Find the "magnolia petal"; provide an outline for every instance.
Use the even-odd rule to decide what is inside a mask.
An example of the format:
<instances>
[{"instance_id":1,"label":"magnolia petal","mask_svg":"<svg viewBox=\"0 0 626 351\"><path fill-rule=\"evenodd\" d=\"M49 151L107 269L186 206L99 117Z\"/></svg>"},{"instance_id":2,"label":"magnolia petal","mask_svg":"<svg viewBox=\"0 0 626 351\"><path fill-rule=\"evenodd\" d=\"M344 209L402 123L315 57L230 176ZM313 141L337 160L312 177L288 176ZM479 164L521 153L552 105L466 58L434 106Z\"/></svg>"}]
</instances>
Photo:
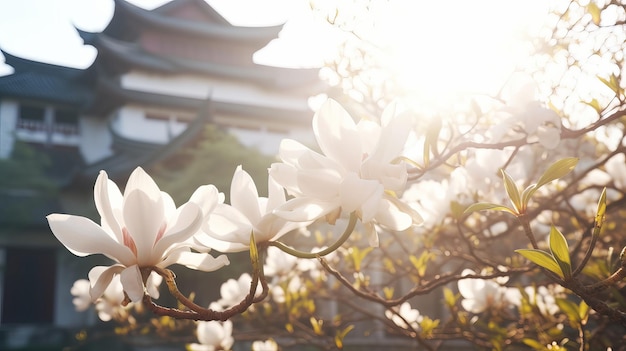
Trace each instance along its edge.
<instances>
[{"instance_id":1,"label":"magnolia petal","mask_svg":"<svg viewBox=\"0 0 626 351\"><path fill-rule=\"evenodd\" d=\"M144 295L144 287L140 270L138 265L133 265L128 267L121 271L120 276L120 280L125 292L132 302L137 302L141 301Z\"/></svg>"},{"instance_id":2,"label":"magnolia petal","mask_svg":"<svg viewBox=\"0 0 626 351\"><path fill-rule=\"evenodd\" d=\"M360 137L353 119L349 114L339 103L332 99L328 99L313 117L313 130L321 150L328 157L336 161L348 169L354 171L358 170L363 156L361 145Z\"/></svg>"},{"instance_id":3,"label":"magnolia petal","mask_svg":"<svg viewBox=\"0 0 626 351\"><path fill-rule=\"evenodd\" d=\"M168 219L168 227L162 237L155 242L151 251L152 259L155 264L161 259L166 251L172 246L176 244L184 245L182 244L199 231L204 217L202 211L198 205L188 202L181 206L174 215L174 218Z\"/></svg>"},{"instance_id":4,"label":"magnolia petal","mask_svg":"<svg viewBox=\"0 0 626 351\"><path fill-rule=\"evenodd\" d=\"M114 265L109 267L103 266L96 266L92 268L88 274L89 279L90 283L90 294L92 302L96 302L96 300L102 296L107 288L110 284L115 274L119 274L125 267L121 265Z\"/></svg>"},{"instance_id":5,"label":"magnolia petal","mask_svg":"<svg viewBox=\"0 0 626 351\"><path fill-rule=\"evenodd\" d=\"M176 211L177 208L173 199L167 192L161 191L161 196L164 212L164 218L168 218L172 216Z\"/></svg>"},{"instance_id":6,"label":"magnolia petal","mask_svg":"<svg viewBox=\"0 0 626 351\"><path fill-rule=\"evenodd\" d=\"M152 256L152 250L160 231L162 231L165 223L165 213L160 191L157 196L138 189L125 194L124 217L126 227L135 244L137 251L137 259L140 264L145 265L155 264L157 262L149 262Z\"/></svg>"},{"instance_id":7,"label":"magnolia petal","mask_svg":"<svg viewBox=\"0 0 626 351\"><path fill-rule=\"evenodd\" d=\"M186 266L187 268L209 272L214 271L230 264L227 255L221 255L217 257L214 257L207 253L198 253L187 251L181 251L176 252L169 256L162 264L172 264L174 263Z\"/></svg>"},{"instance_id":8,"label":"magnolia petal","mask_svg":"<svg viewBox=\"0 0 626 351\"><path fill-rule=\"evenodd\" d=\"M552 127L545 127L541 126L537 131L537 136L541 145L546 148L551 150L556 148L560 142L560 130L556 128Z\"/></svg>"},{"instance_id":9,"label":"magnolia petal","mask_svg":"<svg viewBox=\"0 0 626 351\"><path fill-rule=\"evenodd\" d=\"M116 184L108 179L107 173L104 171L100 171L94 187L94 200L96 208L101 217L101 224L103 228L110 229L115 236L118 242L123 242L121 226L118 221L122 217L117 218L115 212L120 210L123 202L122 194Z\"/></svg>"},{"instance_id":10,"label":"magnolia petal","mask_svg":"<svg viewBox=\"0 0 626 351\"><path fill-rule=\"evenodd\" d=\"M371 156L383 163L389 163L395 158L399 156L405 147L409 135L412 128L411 116L408 114L402 114L398 115L393 118L388 118L384 113L392 113L391 111L396 110L392 105L387 107L391 109L387 112L387 108L383 114L383 120L388 120L387 124L382 127L375 153Z\"/></svg>"},{"instance_id":11,"label":"magnolia petal","mask_svg":"<svg viewBox=\"0 0 626 351\"><path fill-rule=\"evenodd\" d=\"M85 256L93 254L103 254L125 265L134 264L135 258L131 250L113 239L111 235L107 234L104 229L89 219L84 217L62 214L50 214L47 218L51 230L55 236L69 251L78 256Z\"/></svg>"},{"instance_id":12,"label":"magnolia petal","mask_svg":"<svg viewBox=\"0 0 626 351\"><path fill-rule=\"evenodd\" d=\"M389 200L389 205L395 206L399 211L404 213L410 216L412 221L412 225L416 225L416 226L424 224L424 220L422 217L415 209L404 202L399 200L394 196L387 194L383 195L388 202Z\"/></svg>"},{"instance_id":13,"label":"magnolia petal","mask_svg":"<svg viewBox=\"0 0 626 351\"><path fill-rule=\"evenodd\" d=\"M220 197L220 194L217 188L213 185L204 185L196 189L188 201L196 204L200 207L202 211L204 216L210 214L219 203L223 202L223 197Z\"/></svg>"},{"instance_id":14,"label":"magnolia petal","mask_svg":"<svg viewBox=\"0 0 626 351\"><path fill-rule=\"evenodd\" d=\"M291 139L283 139L279 146L279 158L284 162L291 165L295 165L304 153L312 152L311 150L299 142Z\"/></svg>"},{"instance_id":15,"label":"magnolia petal","mask_svg":"<svg viewBox=\"0 0 626 351\"><path fill-rule=\"evenodd\" d=\"M372 180L365 180L360 178L354 173L348 173L344 178L340 186L340 198L342 209L347 212L353 212L361 208L361 218L363 222L367 222L371 220L378 210L378 203L382 197L383 191L382 185L378 181Z\"/></svg>"},{"instance_id":16,"label":"magnolia petal","mask_svg":"<svg viewBox=\"0 0 626 351\"><path fill-rule=\"evenodd\" d=\"M203 231L208 235L218 240L248 245L250 240L250 235L254 228L245 216L235 208L227 205L221 206L209 216L203 227Z\"/></svg>"},{"instance_id":17,"label":"magnolia petal","mask_svg":"<svg viewBox=\"0 0 626 351\"><path fill-rule=\"evenodd\" d=\"M342 186L342 176L340 171L335 169L327 168L325 169L310 169L298 172L297 177L298 186L302 194L328 200L338 196L340 186Z\"/></svg>"},{"instance_id":18,"label":"magnolia petal","mask_svg":"<svg viewBox=\"0 0 626 351\"><path fill-rule=\"evenodd\" d=\"M274 241L286 234L309 224L311 222L295 222L287 221L280 217L272 213L271 213L264 216L261 221L257 224L255 232L255 238L257 243L270 241Z\"/></svg>"},{"instance_id":19,"label":"magnolia petal","mask_svg":"<svg viewBox=\"0 0 626 351\"><path fill-rule=\"evenodd\" d=\"M248 238L248 243L246 244L238 242L225 241L217 239L206 234L202 233L194 236L194 240L198 243L204 247L216 250L220 252L227 253L239 252L249 250L249 235Z\"/></svg>"},{"instance_id":20,"label":"magnolia petal","mask_svg":"<svg viewBox=\"0 0 626 351\"><path fill-rule=\"evenodd\" d=\"M286 202L286 197L284 188L280 186L276 180L269 174L268 183L268 196L266 205L264 213L271 213L273 210Z\"/></svg>"},{"instance_id":21,"label":"magnolia petal","mask_svg":"<svg viewBox=\"0 0 626 351\"><path fill-rule=\"evenodd\" d=\"M257 223L260 219L261 215L259 207L258 192L255 183L249 174L239 165L236 169L231 182L230 193L230 201L233 207L237 208L242 214L248 218L251 223Z\"/></svg>"},{"instance_id":22,"label":"magnolia petal","mask_svg":"<svg viewBox=\"0 0 626 351\"><path fill-rule=\"evenodd\" d=\"M414 219L408 214L400 210L396 207L392 205L389 201L380 201L379 206L379 210L375 217L377 223L389 229L398 231L402 231L407 229L414 224Z\"/></svg>"},{"instance_id":23,"label":"magnolia petal","mask_svg":"<svg viewBox=\"0 0 626 351\"><path fill-rule=\"evenodd\" d=\"M273 211L274 214L289 221L296 222L303 222L312 221L322 217L336 209L339 208L339 204L335 201L325 201L313 198L305 197L298 198L295 198L288 201L283 205Z\"/></svg>"},{"instance_id":24,"label":"magnolia petal","mask_svg":"<svg viewBox=\"0 0 626 351\"><path fill-rule=\"evenodd\" d=\"M157 201L161 196L161 192L158 186L154 181L141 167L137 167L131 174L127 182L126 187L124 191L124 197L128 196L132 191L139 190L147 194L153 201Z\"/></svg>"},{"instance_id":25,"label":"magnolia petal","mask_svg":"<svg viewBox=\"0 0 626 351\"><path fill-rule=\"evenodd\" d=\"M269 173L269 177L273 179L278 184L286 189L289 194L293 195L297 195L301 194L300 190L298 186L297 176L298 172L296 168L290 165L282 163L274 163L270 166Z\"/></svg>"},{"instance_id":26,"label":"magnolia petal","mask_svg":"<svg viewBox=\"0 0 626 351\"><path fill-rule=\"evenodd\" d=\"M370 247L378 247L379 245L379 237L377 232L376 227L373 223L369 222L370 223L364 223L364 227L367 235Z\"/></svg>"},{"instance_id":27,"label":"magnolia petal","mask_svg":"<svg viewBox=\"0 0 626 351\"><path fill-rule=\"evenodd\" d=\"M146 282L146 290L149 295L154 299L158 299L160 295L159 289L158 288L161 283L163 279L163 277L155 272L153 270L149 276Z\"/></svg>"}]
</instances>

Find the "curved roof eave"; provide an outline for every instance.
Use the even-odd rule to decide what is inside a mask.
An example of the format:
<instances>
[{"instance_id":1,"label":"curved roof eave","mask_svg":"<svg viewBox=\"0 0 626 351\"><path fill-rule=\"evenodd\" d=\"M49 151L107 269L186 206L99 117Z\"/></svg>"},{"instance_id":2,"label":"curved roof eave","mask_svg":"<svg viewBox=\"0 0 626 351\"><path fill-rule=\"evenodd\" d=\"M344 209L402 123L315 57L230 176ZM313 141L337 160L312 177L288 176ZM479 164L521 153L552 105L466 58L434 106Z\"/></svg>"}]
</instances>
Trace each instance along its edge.
<instances>
[{"instance_id":1,"label":"curved roof eave","mask_svg":"<svg viewBox=\"0 0 626 351\"><path fill-rule=\"evenodd\" d=\"M289 89L300 88L304 86L315 86L319 84L318 69L313 68L305 69L296 69L258 65L248 67L230 66L208 62L201 62L173 57L169 58L153 55L145 52L136 44L122 41L100 34L96 43L98 48L103 54L108 55L127 64L167 73L196 73L251 82L266 87L277 89Z\"/></svg>"},{"instance_id":2,"label":"curved roof eave","mask_svg":"<svg viewBox=\"0 0 626 351\"><path fill-rule=\"evenodd\" d=\"M149 11L123 0L115 0L115 4L116 8L124 12L134 20L145 25L161 28L165 30L182 32L187 34L208 37L221 38L227 40L236 40L244 42L263 43L263 45L276 38L282 29L284 24L262 27L246 27L218 24L214 24L196 21L186 21L176 18L163 16L159 13L154 11Z\"/></svg>"},{"instance_id":3,"label":"curved roof eave","mask_svg":"<svg viewBox=\"0 0 626 351\"><path fill-rule=\"evenodd\" d=\"M202 125L206 123L211 119L210 109L211 101L202 101L197 108L197 116L187 127L183 132L165 144L159 144L134 140L123 136L118 133L112 128L109 129L113 137L113 145L119 152L102 160L85 167L80 174L81 178L91 180L96 177L99 171L103 169L109 173L112 178L130 173L132 169L138 166L146 167L154 163L167 157L190 141L203 130Z\"/></svg>"}]
</instances>

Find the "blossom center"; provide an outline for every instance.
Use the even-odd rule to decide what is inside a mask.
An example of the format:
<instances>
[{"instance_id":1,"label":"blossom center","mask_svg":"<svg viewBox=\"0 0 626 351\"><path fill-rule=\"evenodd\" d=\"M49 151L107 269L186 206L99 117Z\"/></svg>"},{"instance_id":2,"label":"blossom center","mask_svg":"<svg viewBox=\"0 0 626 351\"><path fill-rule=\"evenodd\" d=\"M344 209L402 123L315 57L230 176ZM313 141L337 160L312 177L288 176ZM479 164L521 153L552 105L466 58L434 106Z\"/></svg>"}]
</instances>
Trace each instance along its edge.
<instances>
[{"instance_id":1,"label":"blossom center","mask_svg":"<svg viewBox=\"0 0 626 351\"><path fill-rule=\"evenodd\" d=\"M131 250L135 257L137 257L137 248L134 240L125 226L122 230L123 238L123 244Z\"/></svg>"},{"instance_id":2,"label":"blossom center","mask_svg":"<svg viewBox=\"0 0 626 351\"><path fill-rule=\"evenodd\" d=\"M156 245L156 244L163 236L167 227L167 225L164 221L160 227L156 237L155 240L154 245Z\"/></svg>"}]
</instances>

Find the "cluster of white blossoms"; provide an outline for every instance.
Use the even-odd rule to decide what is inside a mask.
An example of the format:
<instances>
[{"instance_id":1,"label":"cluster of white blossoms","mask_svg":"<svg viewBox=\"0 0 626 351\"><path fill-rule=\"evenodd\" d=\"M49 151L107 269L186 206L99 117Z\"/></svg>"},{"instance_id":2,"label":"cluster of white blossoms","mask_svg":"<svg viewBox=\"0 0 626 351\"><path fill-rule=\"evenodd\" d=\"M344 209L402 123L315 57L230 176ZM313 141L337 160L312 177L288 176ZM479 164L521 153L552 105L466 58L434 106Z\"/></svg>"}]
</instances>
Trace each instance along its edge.
<instances>
[{"instance_id":1,"label":"cluster of white blossoms","mask_svg":"<svg viewBox=\"0 0 626 351\"><path fill-rule=\"evenodd\" d=\"M163 275L164 269L173 264L183 265L195 270L214 271L230 263L225 255L211 256L211 249L224 253L249 250L251 233L258 247L279 239L285 234L306 226L319 219L332 224L340 217L350 215L360 220L367 232L371 246L378 246L378 227L402 231L422 222L420 214L396 197L406 188L409 167L402 159L402 153L412 127L412 120L405 114L397 114L395 105L391 105L382 113L381 124L364 119L356 124L346 110L333 100L328 100L313 117L313 128L321 153L316 152L293 140L283 140L279 153L281 161L271 165L269 170L268 197L260 197L254 182L241 166L235 170L230 191L230 204L224 204L224 195L213 185L201 185L187 202L177 208L170 195L162 191L150 176L140 167L133 170L123 191L102 170L97 178L94 189L94 201L101 218L99 224L85 217L65 214L50 214L47 218L52 232L67 249L78 256L102 254L115 261L110 267L93 267L89 274L89 297L91 302L104 301L105 291L114 284L121 284L123 296L119 303L139 302L147 295L147 280L153 271ZM249 285L252 280L242 277L246 282L231 283ZM224 307L237 303L221 301Z\"/></svg>"}]
</instances>

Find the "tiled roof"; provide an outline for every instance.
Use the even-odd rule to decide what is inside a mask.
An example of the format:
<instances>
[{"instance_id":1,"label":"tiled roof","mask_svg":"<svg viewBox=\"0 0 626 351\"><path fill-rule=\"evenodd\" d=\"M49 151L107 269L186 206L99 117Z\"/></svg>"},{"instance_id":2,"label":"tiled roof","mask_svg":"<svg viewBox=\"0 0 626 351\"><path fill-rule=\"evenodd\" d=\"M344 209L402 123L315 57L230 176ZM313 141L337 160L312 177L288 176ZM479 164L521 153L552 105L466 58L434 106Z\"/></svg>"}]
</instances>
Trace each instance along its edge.
<instances>
[{"instance_id":1,"label":"tiled roof","mask_svg":"<svg viewBox=\"0 0 626 351\"><path fill-rule=\"evenodd\" d=\"M7 64L14 68L14 73L0 77L0 97L25 98L31 100L39 100L82 107L88 104L91 98L90 90L87 86L89 71L33 61L17 57L0 50L4 56Z\"/></svg>"},{"instance_id":2,"label":"tiled roof","mask_svg":"<svg viewBox=\"0 0 626 351\"><path fill-rule=\"evenodd\" d=\"M33 72L17 72L11 75L0 77L0 97L26 98L30 100L41 100L49 102L59 103L72 105L78 107L82 107L87 105L91 99L91 95L85 86L81 84L77 84L65 78Z\"/></svg>"}]
</instances>

